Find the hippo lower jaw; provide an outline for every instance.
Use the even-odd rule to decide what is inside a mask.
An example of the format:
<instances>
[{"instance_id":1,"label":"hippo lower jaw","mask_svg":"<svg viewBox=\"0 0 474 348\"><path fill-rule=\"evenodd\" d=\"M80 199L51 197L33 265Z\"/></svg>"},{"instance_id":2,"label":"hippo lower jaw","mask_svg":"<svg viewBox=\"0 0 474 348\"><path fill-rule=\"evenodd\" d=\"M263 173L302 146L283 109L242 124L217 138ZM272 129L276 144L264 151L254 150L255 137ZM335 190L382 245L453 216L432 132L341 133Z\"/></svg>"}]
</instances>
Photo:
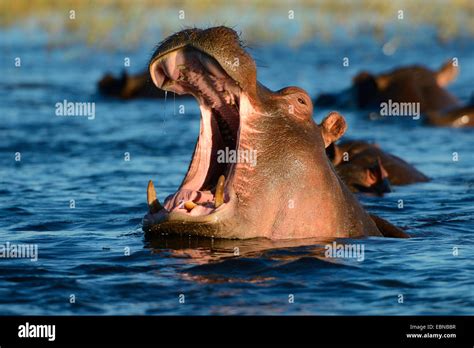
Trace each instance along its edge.
<instances>
[{"instance_id":1,"label":"hippo lower jaw","mask_svg":"<svg viewBox=\"0 0 474 348\"><path fill-rule=\"evenodd\" d=\"M144 229L156 232L184 233L231 238L238 237L233 231L231 224L236 196L232 187L236 168L235 163L220 162L218 156L238 149L241 130L240 120L241 100L247 98L237 82L230 78L213 58L193 48L185 47L168 53L155 61L151 68L153 82L160 88L180 94L191 94L198 100L201 112L200 133L188 171L179 190L167 198L163 206L153 207L155 195L153 186L149 187L149 197L150 211L143 220Z\"/></svg>"}]
</instances>

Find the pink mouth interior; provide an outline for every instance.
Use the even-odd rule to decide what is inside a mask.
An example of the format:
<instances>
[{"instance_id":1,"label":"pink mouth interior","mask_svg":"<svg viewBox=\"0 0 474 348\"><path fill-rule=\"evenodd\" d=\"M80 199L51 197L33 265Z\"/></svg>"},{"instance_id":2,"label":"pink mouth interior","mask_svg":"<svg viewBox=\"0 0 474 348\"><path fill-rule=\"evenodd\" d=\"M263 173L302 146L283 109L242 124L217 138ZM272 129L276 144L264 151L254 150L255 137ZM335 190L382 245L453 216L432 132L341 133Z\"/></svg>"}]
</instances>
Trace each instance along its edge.
<instances>
[{"instance_id":1,"label":"pink mouth interior","mask_svg":"<svg viewBox=\"0 0 474 348\"><path fill-rule=\"evenodd\" d=\"M225 175L224 203L220 208L228 202L229 198L230 177L233 170L233 163L218 163L218 151L227 149L234 150L238 149L240 119L239 110L240 88L236 82L228 76L215 59L196 49L186 47L169 53L155 61L151 73L154 83L160 88L180 94L192 94L199 103L201 111L201 118L200 133L190 166L180 188L175 194L168 197L165 202L164 207L169 212L176 211L194 216L211 214L216 208L214 203L216 183L221 175ZM184 206L184 202L192 201L198 205L189 211Z\"/></svg>"}]
</instances>

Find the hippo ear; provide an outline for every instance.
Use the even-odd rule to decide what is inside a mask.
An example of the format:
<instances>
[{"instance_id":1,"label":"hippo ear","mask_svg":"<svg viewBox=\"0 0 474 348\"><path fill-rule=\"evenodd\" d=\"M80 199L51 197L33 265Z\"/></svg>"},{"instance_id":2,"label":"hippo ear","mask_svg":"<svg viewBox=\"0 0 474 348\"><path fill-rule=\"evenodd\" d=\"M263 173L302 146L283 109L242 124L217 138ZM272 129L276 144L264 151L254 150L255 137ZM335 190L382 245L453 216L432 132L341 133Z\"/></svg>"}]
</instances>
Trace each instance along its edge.
<instances>
[{"instance_id":1,"label":"hippo ear","mask_svg":"<svg viewBox=\"0 0 474 348\"><path fill-rule=\"evenodd\" d=\"M338 140L345 132L347 128L346 122L343 116L337 112L333 111L334 112L329 113L320 125L323 139L324 141L325 147L328 147L332 143Z\"/></svg>"},{"instance_id":2,"label":"hippo ear","mask_svg":"<svg viewBox=\"0 0 474 348\"><path fill-rule=\"evenodd\" d=\"M459 72L459 69L457 65L454 65L454 61L452 60L448 60L436 73L436 79L437 83L440 87L444 87L446 86L456 79Z\"/></svg>"}]
</instances>

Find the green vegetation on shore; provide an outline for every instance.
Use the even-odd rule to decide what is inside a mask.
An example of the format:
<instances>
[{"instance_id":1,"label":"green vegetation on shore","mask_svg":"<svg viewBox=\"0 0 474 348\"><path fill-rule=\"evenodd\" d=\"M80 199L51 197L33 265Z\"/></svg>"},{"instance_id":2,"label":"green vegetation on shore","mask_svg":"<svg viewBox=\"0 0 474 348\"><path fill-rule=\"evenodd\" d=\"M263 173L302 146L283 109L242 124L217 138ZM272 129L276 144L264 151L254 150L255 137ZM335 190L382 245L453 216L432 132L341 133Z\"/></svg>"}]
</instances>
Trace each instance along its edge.
<instances>
[{"instance_id":1,"label":"green vegetation on shore","mask_svg":"<svg viewBox=\"0 0 474 348\"><path fill-rule=\"evenodd\" d=\"M350 1L346 0L279 0L275 1L263 0L242 0L238 1L222 0L65 0L2 0L0 4L0 26L6 27L33 22L50 34L52 42L61 40L67 31L69 38L81 40L91 44L106 46L124 45L133 45L143 41L147 34L159 32L164 36L181 28L192 26L207 26L223 24L233 26L245 32L245 39L252 42L288 39L297 44L316 36L330 38L336 28L342 28L350 34L369 31L380 37L391 27L406 33L420 25L430 25L435 28L440 40L447 40L460 34L473 36L474 32L474 2L470 0L436 0L432 1L418 0L397 0L393 1L375 0ZM403 11L401 20L399 11Z\"/></svg>"}]
</instances>

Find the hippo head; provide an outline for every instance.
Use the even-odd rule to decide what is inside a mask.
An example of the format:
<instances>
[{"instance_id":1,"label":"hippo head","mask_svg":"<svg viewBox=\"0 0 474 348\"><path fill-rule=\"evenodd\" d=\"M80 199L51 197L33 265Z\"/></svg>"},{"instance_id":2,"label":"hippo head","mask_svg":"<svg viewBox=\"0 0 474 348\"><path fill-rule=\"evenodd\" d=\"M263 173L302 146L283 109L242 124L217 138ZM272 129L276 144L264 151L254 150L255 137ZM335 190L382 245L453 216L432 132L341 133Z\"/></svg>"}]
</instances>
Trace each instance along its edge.
<instances>
[{"instance_id":1,"label":"hippo head","mask_svg":"<svg viewBox=\"0 0 474 348\"><path fill-rule=\"evenodd\" d=\"M363 108L380 105L378 104L390 100L398 102L416 102L420 103L421 111L437 110L453 106L457 104L456 98L447 92L444 88L456 78L458 74L458 69L451 60L442 65L439 70L435 71L422 66L411 66L399 68L389 72L376 75L363 71L354 77L351 91L358 107Z\"/></svg>"},{"instance_id":2,"label":"hippo head","mask_svg":"<svg viewBox=\"0 0 474 348\"><path fill-rule=\"evenodd\" d=\"M420 112L436 111L458 106L460 102L444 88L457 77L459 70L451 59L435 71L418 65L398 68L388 72L375 75L366 71L362 71L354 77L350 87L338 93L330 94L320 94L315 101L315 105L325 107L331 106L348 107L355 107L363 109L378 109L381 103L390 101L401 103L409 102L420 103Z\"/></svg>"},{"instance_id":3,"label":"hippo head","mask_svg":"<svg viewBox=\"0 0 474 348\"><path fill-rule=\"evenodd\" d=\"M289 87L273 92L257 81L256 64L243 47L237 33L225 26L206 29L187 29L173 35L162 42L153 55L149 67L153 82L159 88L181 94L192 94L199 104L201 115L199 136L188 171L178 191L165 200L163 207L158 201L151 181L148 190L149 213L144 217L144 229L151 232L176 233L225 238L241 238L264 237L273 239L377 234L375 226L347 189L340 182L325 154L325 147L336 140L344 133L346 125L343 117L334 111L318 126L312 119L313 106L309 95L301 88Z\"/></svg>"}]
</instances>

